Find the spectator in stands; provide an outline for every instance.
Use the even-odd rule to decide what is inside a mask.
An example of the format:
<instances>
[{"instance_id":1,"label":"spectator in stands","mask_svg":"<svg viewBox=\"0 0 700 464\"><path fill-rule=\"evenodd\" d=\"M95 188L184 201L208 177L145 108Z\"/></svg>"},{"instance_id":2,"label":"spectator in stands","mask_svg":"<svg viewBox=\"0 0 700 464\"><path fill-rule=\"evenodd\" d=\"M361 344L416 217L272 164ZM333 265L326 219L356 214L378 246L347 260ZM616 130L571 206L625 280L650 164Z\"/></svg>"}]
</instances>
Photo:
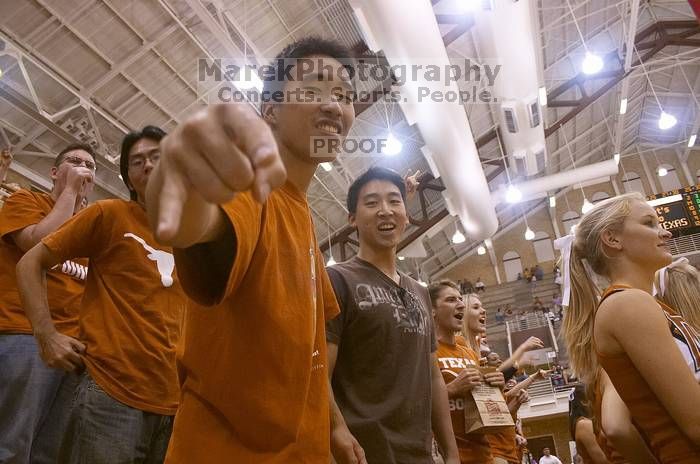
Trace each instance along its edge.
<instances>
[{"instance_id":1,"label":"spectator in stands","mask_svg":"<svg viewBox=\"0 0 700 464\"><path fill-rule=\"evenodd\" d=\"M522 273L520 271L517 275L517 278L516 278L518 281L523 279Z\"/></svg>"},{"instance_id":2,"label":"spectator in stands","mask_svg":"<svg viewBox=\"0 0 700 464\"><path fill-rule=\"evenodd\" d=\"M559 287L561 287L562 282L562 278L560 269L557 266L554 271L554 283Z\"/></svg>"},{"instance_id":3,"label":"spectator in stands","mask_svg":"<svg viewBox=\"0 0 700 464\"><path fill-rule=\"evenodd\" d=\"M556 312L560 312L562 309L561 301L561 296L558 292L552 296L552 310Z\"/></svg>"},{"instance_id":4,"label":"spectator in stands","mask_svg":"<svg viewBox=\"0 0 700 464\"><path fill-rule=\"evenodd\" d=\"M530 280L532 276L529 268L525 268L523 272L523 277L526 282L530 282Z\"/></svg>"},{"instance_id":5,"label":"spectator in stands","mask_svg":"<svg viewBox=\"0 0 700 464\"><path fill-rule=\"evenodd\" d=\"M545 308L542 302L539 297L535 297L533 300L533 304L532 309L535 313L540 312L545 313Z\"/></svg>"},{"instance_id":6,"label":"spectator in stands","mask_svg":"<svg viewBox=\"0 0 700 464\"><path fill-rule=\"evenodd\" d=\"M675 261L667 267L657 271L656 276L655 283L657 291L657 299L668 306L675 309L696 331L700 332L700 310L698 310L698 302L700 302L700 272L693 266L689 263L687 258L683 257Z\"/></svg>"},{"instance_id":7,"label":"spectator in stands","mask_svg":"<svg viewBox=\"0 0 700 464\"><path fill-rule=\"evenodd\" d=\"M462 295L470 294L474 292L474 287L472 283L469 279L465 279L462 286L461 291Z\"/></svg>"},{"instance_id":8,"label":"spectator in stands","mask_svg":"<svg viewBox=\"0 0 700 464\"><path fill-rule=\"evenodd\" d=\"M477 293L484 292L486 287L485 288L485 284L482 282L480 277L478 277L476 282L474 285L474 287Z\"/></svg>"},{"instance_id":9,"label":"spectator in stands","mask_svg":"<svg viewBox=\"0 0 700 464\"><path fill-rule=\"evenodd\" d=\"M485 330L485 311L476 295L467 295L466 305L453 282L445 280L431 284L429 291L438 342L437 357L436 361L446 382L453 427L459 453L460 462L466 464L479 464L493 462L488 440L485 435L479 432L469 433L465 430L464 399L475 388L484 383L503 388L505 381L502 373L491 372L482 374L479 370L479 337ZM464 336L459 338L454 335L461 329Z\"/></svg>"},{"instance_id":10,"label":"spectator in stands","mask_svg":"<svg viewBox=\"0 0 700 464\"><path fill-rule=\"evenodd\" d=\"M656 213L639 193L629 193L602 201L582 217L573 235L558 240L557 244L571 273L571 295L564 323L564 333L571 362L577 374L590 384L600 365L606 371L620 396L628 408L633 422L660 462L696 462L700 451L700 409L688 406L700 403L700 387L687 362L696 355L700 337L679 314L669 307L661 307L651 295L655 271L670 263L672 257L667 244L672 234L660 227ZM594 273L606 277L612 284L601 296Z\"/></svg>"},{"instance_id":11,"label":"spectator in stands","mask_svg":"<svg viewBox=\"0 0 700 464\"><path fill-rule=\"evenodd\" d=\"M500 357L500 356L497 352L491 351L487 356L487 365L491 367L494 367L498 368L503 362Z\"/></svg>"},{"instance_id":12,"label":"spectator in stands","mask_svg":"<svg viewBox=\"0 0 700 464\"><path fill-rule=\"evenodd\" d=\"M0 184L6 180L6 177L13 159L13 153L8 149L3 149L0 153Z\"/></svg>"},{"instance_id":13,"label":"spectator in stands","mask_svg":"<svg viewBox=\"0 0 700 464\"><path fill-rule=\"evenodd\" d=\"M513 315L513 312L510 304L506 304L504 312L506 317L509 317Z\"/></svg>"},{"instance_id":14,"label":"spectator in stands","mask_svg":"<svg viewBox=\"0 0 700 464\"><path fill-rule=\"evenodd\" d=\"M498 323L502 323L504 320L504 315L501 307L498 307L495 317L495 318Z\"/></svg>"},{"instance_id":15,"label":"spectator in stands","mask_svg":"<svg viewBox=\"0 0 700 464\"><path fill-rule=\"evenodd\" d=\"M560 460L555 456L550 454L550 449L547 447L545 447L542 452L543 452L543 456L539 459L539 464L562 464Z\"/></svg>"},{"instance_id":16,"label":"spectator in stands","mask_svg":"<svg viewBox=\"0 0 700 464\"><path fill-rule=\"evenodd\" d=\"M533 273L533 274L538 282L539 281L543 280L544 276L544 272L542 268L538 264L534 266Z\"/></svg>"}]
</instances>

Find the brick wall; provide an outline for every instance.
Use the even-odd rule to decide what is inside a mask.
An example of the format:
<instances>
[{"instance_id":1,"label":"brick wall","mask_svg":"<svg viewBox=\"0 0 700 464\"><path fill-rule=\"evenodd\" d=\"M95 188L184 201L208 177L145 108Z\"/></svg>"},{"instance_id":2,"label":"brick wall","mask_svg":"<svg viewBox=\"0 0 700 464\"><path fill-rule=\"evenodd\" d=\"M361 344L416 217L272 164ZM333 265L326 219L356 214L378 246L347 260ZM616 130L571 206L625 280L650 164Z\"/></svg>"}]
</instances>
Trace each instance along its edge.
<instances>
[{"instance_id":1,"label":"brick wall","mask_svg":"<svg viewBox=\"0 0 700 464\"><path fill-rule=\"evenodd\" d=\"M565 464L570 464L572 460L569 449L569 445L570 437L568 421L568 415L561 415L557 416L549 416L542 418L528 419L524 421L522 425L525 436L528 440L536 437L545 436L553 436L556 450L550 450ZM529 449L538 460L541 455L541 449Z\"/></svg>"}]
</instances>

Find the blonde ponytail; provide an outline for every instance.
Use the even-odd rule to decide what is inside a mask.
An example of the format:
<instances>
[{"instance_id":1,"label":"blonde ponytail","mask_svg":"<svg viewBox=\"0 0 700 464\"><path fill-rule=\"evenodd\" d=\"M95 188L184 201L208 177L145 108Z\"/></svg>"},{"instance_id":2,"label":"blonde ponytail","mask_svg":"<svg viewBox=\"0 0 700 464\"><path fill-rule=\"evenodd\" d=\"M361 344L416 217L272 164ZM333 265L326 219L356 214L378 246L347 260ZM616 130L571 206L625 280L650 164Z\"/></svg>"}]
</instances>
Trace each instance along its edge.
<instances>
[{"instance_id":1,"label":"blonde ponytail","mask_svg":"<svg viewBox=\"0 0 700 464\"><path fill-rule=\"evenodd\" d=\"M658 299L679 313L685 320L690 325L697 331L700 332L700 272L693 266L686 262L670 264L667 268L664 277L666 281L664 284L665 290L663 294L656 295ZM661 276L661 272L657 271L656 280L657 284L657 288L662 288L658 280Z\"/></svg>"},{"instance_id":2,"label":"blonde ponytail","mask_svg":"<svg viewBox=\"0 0 700 464\"><path fill-rule=\"evenodd\" d=\"M645 201L642 195L636 192L610 198L598 204L590 211L584 215L574 230L574 240L569 262L571 294L569 304L562 325L562 330L573 370L580 379L587 383L594 382L598 368L593 339L595 313L600 297L600 291L592 275L594 273L607 278L609 274L609 258L606 254L601 239L603 232L607 230L620 230L631 211L631 204L636 201Z\"/></svg>"},{"instance_id":3,"label":"blonde ponytail","mask_svg":"<svg viewBox=\"0 0 700 464\"><path fill-rule=\"evenodd\" d=\"M599 290L588 274L585 265L575 247L572 252L570 263L571 283L571 296L569 305L562 323L562 331L567 347L572 369L578 378L587 383L593 380L593 375L597 369L597 363L593 345L593 337L594 317L600 294Z\"/></svg>"}]
</instances>

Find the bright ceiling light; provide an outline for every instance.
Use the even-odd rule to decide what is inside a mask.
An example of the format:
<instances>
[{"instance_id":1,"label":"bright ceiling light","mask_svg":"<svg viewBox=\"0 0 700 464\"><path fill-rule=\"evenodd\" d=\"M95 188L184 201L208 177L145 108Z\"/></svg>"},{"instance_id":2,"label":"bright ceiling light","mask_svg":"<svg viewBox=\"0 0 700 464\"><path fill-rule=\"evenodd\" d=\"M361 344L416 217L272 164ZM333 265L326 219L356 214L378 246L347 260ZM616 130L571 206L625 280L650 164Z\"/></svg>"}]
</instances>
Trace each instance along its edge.
<instances>
[{"instance_id":1,"label":"bright ceiling light","mask_svg":"<svg viewBox=\"0 0 700 464\"><path fill-rule=\"evenodd\" d=\"M424 287L427 287L428 285L427 283L422 280L418 280L418 284Z\"/></svg>"},{"instance_id":2,"label":"bright ceiling light","mask_svg":"<svg viewBox=\"0 0 700 464\"><path fill-rule=\"evenodd\" d=\"M542 107L547 105L547 96L546 87L543 86L539 88L539 103Z\"/></svg>"},{"instance_id":3,"label":"bright ceiling light","mask_svg":"<svg viewBox=\"0 0 700 464\"><path fill-rule=\"evenodd\" d=\"M688 145L687 145L689 148L694 146L697 138L696 134L694 134L690 136L688 143Z\"/></svg>"},{"instance_id":4,"label":"bright ceiling light","mask_svg":"<svg viewBox=\"0 0 700 464\"><path fill-rule=\"evenodd\" d=\"M258 75L256 70L252 68L248 67L247 70L241 70L236 81L234 81L234 85L241 90L249 90L256 89L261 92L263 88L263 83Z\"/></svg>"},{"instance_id":5,"label":"bright ceiling light","mask_svg":"<svg viewBox=\"0 0 700 464\"><path fill-rule=\"evenodd\" d=\"M401 255L398 256L399 261L401 261L405 260L405 257Z\"/></svg>"},{"instance_id":6,"label":"bright ceiling light","mask_svg":"<svg viewBox=\"0 0 700 464\"><path fill-rule=\"evenodd\" d=\"M518 188L511 184L507 189L506 192L506 201L510 203L515 203L519 202L522 198L522 194Z\"/></svg>"},{"instance_id":7,"label":"bright ceiling light","mask_svg":"<svg viewBox=\"0 0 700 464\"><path fill-rule=\"evenodd\" d=\"M658 170L658 175L659 177L663 177L667 175L668 174L668 170L667 169L663 167L659 167Z\"/></svg>"},{"instance_id":8,"label":"bright ceiling light","mask_svg":"<svg viewBox=\"0 0 700 464\"><path fill-rule=\"evenodd\" d=\"M330 172L332 169L332 164L329 162L324 162L320 164L321 166L326 172Z\"/></svg>"},{"instance_id":9,"label":"bright ceiling light","mask_svg":"<svg viewBox=\"0 0 700 464\"><path fill-rule=\"evenodd\" d=\"M121 174L118 174L119 179L123 181L123 178Z\"/></svg>"},{"instance_id":10,"label":"bright ceiling light","mask_svg":"<svg viewBox=\"0 0 700 464\"><path fill-rule=\"evenodd\" d=\"M464 235L458 230L456 230L452 237L452 243L456 244L460 244L465 242L466 239Z\"/></svg>"},{"instance_id":11,"label":"bright ceiling light","mask_svg":"<svg viewBox=\"0 0 700 464\"><path fill-rule=\"evenodd\" d=\"M0 79L3 75L3 71L1 67L0 68Z\"/></svg>"},{"instance_id":12,"label":"bright ceiling light","mask_svg":"<svg viewBox=\"0 0 700 464\"><path fill-rule=\"evenodd\" d=\"M603 61L601 57L593 53L587 52L583 61L582 62L582 70L584 73L589 75L598 73L602 69L604 65Z\"/></svg>"},{"instance_id":13,"label":"bright ceiling light","mask_svg":"<svg viewBox=\"0 0 700 464\"><path fill-rule=\"evenodd\" d=\"M592 210L594 207L594 206L591 202L586 199L585 198L581 209L581 211L584 215L585 214Z\"/></svg>"},{"instance_id":14,"label":"bright ceiling light","mask_svg":"<svg viewBox=\"0 0 700 464\"><path fill-rule=\"evenodd\" d=\"M472 12L478 9L480 2L477 0L460 0L458 3L460 9L465 13Z\"/></svg>"},{"instance_id":15,"label":"bright ceiling light","mask_svg":"<svg viewBox=\"0 0 700 464\"><path fill-rule=\"evenodd\" d=\"M337 264L332 255L331 255L329 259L326 264L329 267L334 265Z\"/></svg>"},{"instance_id":16,"label":"bright ceiling light","mask_svg":"<svg viewBox=\"0 0 700 464\"><path fill-rule=\"evenodd\" d=\"M676 117L664 111L662 111L658 121L658 127L663 130L669 129L676 125L677 121Z\"/></svg>"},{"instance_id":17,"label":"bright ceiling light","mask_svg":"<svg viewBox=\"0 0 700 464\"><path fill-rule=\"evenodd\" d=\"M619 114L623 115L626 114L627 109L627 105L628 101L627 98L623 98L620 103L620 105Z\"/></svg>"},{"instance_id":18,"label":"bright ceiling light","mask_svg":"<svg viewBox=\"0 0 700 464\"><path fill-rule=\"evenodd\" d=\"M486 254L486 248L483 246L479 246L477 249L477 253L478 255L482 255Z\"/></svg>"},{"instance_id":19,"label":"bright ceiling light","mask_svg":"<svg viewBox=\"0 0 700 464\"><path fill-rule=\"evenodd\" d=\"M553 208L556 207L556 197L554 196L550 196L549 199L549 206Z\"/></svg>"},{"instance_id":20,"label":"bright ceiling light","mask_svg":"<svg viewBox=\"0 0 700 464\"><path fill-rule=\"evenodd\" d=\"M616 163L617 164L619 165L621 157L620 153L615 153L613 157Z\"/></svg>"},{"instance_id":21,"label":"bright ceiling light","mask_svg":"<svg viewBox=\"0 0 700 464\"><path fill-rule=\"evenodd\" d=\"M526 229L524 236L527 241L532 240L535 238L535 234L528 226Z\"/></svg>"},{"instance_id":22,"label":"bright ceiling light","mask_svg":"<svg viewBox=\"0 0 700 464\"><path fill-rule=\"evenodd\" d=\"M387 137L385 146L383 150L384 154L392 156L397 154L401 152L402 148L402 143L390 132Z\"/></svg>"}]
</instances>

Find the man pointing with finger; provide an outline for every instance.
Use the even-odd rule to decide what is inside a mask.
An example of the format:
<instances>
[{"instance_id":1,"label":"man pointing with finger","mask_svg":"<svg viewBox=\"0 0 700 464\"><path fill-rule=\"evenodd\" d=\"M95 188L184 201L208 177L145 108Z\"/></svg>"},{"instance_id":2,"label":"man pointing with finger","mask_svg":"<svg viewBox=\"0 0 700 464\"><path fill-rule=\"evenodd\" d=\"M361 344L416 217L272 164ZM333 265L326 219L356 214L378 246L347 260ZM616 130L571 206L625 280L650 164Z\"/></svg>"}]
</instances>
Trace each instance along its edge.
<instances>
[{"instance_id":1,"label":"man pointing with finger","mask_svg":"<svg viewBox=\"0 0 700 464\"><path fill-rule=\"evenodd\" d=\"M52 420L59 419L67 412L67 402L55 401L56 395L63 383L72 381L65 371L43 365L39 355L39 348L32 334L32 328L21 303L15 276L15 266L21 257L44 237L55 230L82 208L83 201L92 190L95 168L95 158L91 147L81 144L74 144L63 149L55 159L51 174L54 185L50 194L21 189L6 200L0 216L0 463L16 463L33 462L46 462L52 460L58 438L56 434L62 427ZM78 328L77 315L80 298L83 292L82 272L70 272L82 268L81 263L70 263L47 272L48 303L53 321L58 329L57 336L66 339L77 336ZM69 370L81 364L79 354L85 347L77 341L70 345L65 367Z\"/></svg>"},{"instance_id":2,"label":"man pointing with finger","mask_svg":"<svg viewBox=\"0 0 700 464\"><path fill-rule=\"evenodd\" d=\"M182 284L190 299L185 324L184 353L181 360L182 397L166 462L186 464L216 462L282 464L329 462L329 409L324 322L339 311L319 250L305 194L319 163L333 160L336 154L331 151L312 157L310 147L316 136L342 141L355 121L349 74L349 51L335 42L310 37L288 46L272 64L277 69L292 69L285 81L266 81L263 93L270 98L262 104L262 119L248 104L215 105L187 120L162 142L163 159L148 185L148 213L159 240L175 246L175 261ZM306 59L305 74L296 64Z\"/></svg>"}]
</instances>

